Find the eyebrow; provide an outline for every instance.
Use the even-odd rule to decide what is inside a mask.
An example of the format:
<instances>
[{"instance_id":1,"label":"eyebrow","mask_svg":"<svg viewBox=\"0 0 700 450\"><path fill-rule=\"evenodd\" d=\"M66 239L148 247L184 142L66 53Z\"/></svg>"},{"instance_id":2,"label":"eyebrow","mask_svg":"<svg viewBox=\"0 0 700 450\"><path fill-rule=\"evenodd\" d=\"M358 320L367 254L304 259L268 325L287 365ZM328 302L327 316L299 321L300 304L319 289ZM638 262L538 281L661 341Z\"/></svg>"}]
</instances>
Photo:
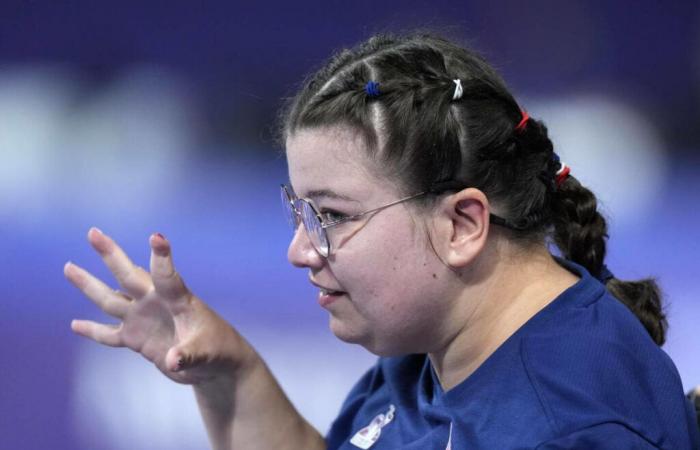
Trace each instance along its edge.
<instances>
[{"instance_id":1,"label":"eyebrow","mask_svg":"<svg viewBox=\"0 0 700 450\"><path fill-rule=\"evenodd\" d=\"M327 189L320 189L318 190L313 190L306 193L306 197L315 200L315 201L324 198L340 200L359 203L357 200L345 195L337 193L331 190Z\"/></svg>"}]
</instances>

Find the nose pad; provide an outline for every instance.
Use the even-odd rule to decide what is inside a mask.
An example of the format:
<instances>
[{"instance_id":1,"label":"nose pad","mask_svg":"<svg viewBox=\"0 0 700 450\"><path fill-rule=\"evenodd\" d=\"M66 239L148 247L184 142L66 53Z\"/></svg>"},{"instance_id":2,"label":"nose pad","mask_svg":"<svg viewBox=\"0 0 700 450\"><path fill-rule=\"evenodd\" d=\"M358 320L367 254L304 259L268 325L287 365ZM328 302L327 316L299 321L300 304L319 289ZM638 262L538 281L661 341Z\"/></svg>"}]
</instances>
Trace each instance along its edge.
<instances>
[{"instance_id":1,"label":"nose pad","mask_svg":"<svg viewBox=\"0 0 700 450\"><path fill-rule=\"evenodd\" d=\"M323 258L315 249L309 238L303 223L302 221L297 227L294 233L292 240L289 245L287 254L289 262L296 267L304 268L305 267L319 267L323 265Z\"/></svg>"}]
</instances>

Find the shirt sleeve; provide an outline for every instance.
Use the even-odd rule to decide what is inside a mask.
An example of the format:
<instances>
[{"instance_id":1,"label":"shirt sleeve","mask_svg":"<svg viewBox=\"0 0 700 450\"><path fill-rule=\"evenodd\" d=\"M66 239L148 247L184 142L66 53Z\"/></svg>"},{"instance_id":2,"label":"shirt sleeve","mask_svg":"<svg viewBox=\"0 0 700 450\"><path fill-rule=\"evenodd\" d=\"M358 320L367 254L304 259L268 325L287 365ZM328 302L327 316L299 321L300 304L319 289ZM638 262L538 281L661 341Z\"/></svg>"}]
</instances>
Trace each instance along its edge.
<instances>
[{"instance_id":1,"label":"shirt sleeve","mask_svg":"<svg viewBox=\"0 0 700 450\"><path fill-rule=\"evenodd\" d=\"M586 448L604 450L643 450L660 449L665 448L654 445L629 428L620 423L604 423L583 429L577 430L567 435L553 439L543 443L536 447L537 450L565 450L582 449Z\"/></svg>"}]
</instances>

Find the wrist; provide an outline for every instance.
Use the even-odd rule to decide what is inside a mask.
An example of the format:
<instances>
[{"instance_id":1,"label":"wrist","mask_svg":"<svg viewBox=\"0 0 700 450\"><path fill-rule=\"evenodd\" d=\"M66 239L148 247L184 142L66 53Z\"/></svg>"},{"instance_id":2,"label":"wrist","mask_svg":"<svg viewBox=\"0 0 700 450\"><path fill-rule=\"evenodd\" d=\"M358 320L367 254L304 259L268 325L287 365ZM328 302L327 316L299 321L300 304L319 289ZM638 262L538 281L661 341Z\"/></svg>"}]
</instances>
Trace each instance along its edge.
<instances>
[{"instance_id":1,"label":"wrist","mask_svg":"<svg viewBox=\"0 0 700 450\"><path fill-rule=\"evenodd\" d=\"M228 386L234 386L249 378L254 371L260 366L264 364L261 358L247 341L230 326L227 334L225 334L226 338L220 340L222 348L217 352L218 354L214 361L210 361L208 372L208 376L199 380L193 384L195 389L203 392L212 391L221 393L223 388L225 391Z\"/></svg>"},{"instance_id":2,"label":"wrist","mask_svg":"<svg viewBox=\"0 0 700 450\"><path fill-rule=\"evenodd\" d=\"M240 399L241 393L245 393L258 375L260 370L264 370L264 361L253 351L243 359L237 359L235 364L226 364L209 377L193 384L194 393L202 414L214 416L225 422L234 416L234 408Z\"/></svg>"}]
</instances>

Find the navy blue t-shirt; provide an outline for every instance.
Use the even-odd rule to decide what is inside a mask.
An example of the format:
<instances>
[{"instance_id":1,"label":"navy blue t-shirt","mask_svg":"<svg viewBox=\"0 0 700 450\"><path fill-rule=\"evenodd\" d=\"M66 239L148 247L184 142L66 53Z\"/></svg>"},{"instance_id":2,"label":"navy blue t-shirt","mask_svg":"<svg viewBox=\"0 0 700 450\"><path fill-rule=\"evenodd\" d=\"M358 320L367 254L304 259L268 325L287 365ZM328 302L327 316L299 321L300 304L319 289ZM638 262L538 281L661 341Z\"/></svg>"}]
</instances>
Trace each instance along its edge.
<instances>
[{"instance_id":1,"label":"navy blue t-shirt","mask_svg":"<svg viewBox=\"0 0 700 450\"><path fill-rule=\"evenodd\" d=\"M376 434L371 449L439 450L452 449L655 449L700 449L700 440L695 415L684 395L680 378L672 361L652 340L637 318L581 266L565 261L570 270L579 274L582 278L532 318L510 337L468 378L447 392L442 392L426 355L380 358L376 366L363 376L350 393L326 438L329 449L355 450L368 447L368 443L355 445L349 441L357 434Z\"/></svg>"}]
</instances>

